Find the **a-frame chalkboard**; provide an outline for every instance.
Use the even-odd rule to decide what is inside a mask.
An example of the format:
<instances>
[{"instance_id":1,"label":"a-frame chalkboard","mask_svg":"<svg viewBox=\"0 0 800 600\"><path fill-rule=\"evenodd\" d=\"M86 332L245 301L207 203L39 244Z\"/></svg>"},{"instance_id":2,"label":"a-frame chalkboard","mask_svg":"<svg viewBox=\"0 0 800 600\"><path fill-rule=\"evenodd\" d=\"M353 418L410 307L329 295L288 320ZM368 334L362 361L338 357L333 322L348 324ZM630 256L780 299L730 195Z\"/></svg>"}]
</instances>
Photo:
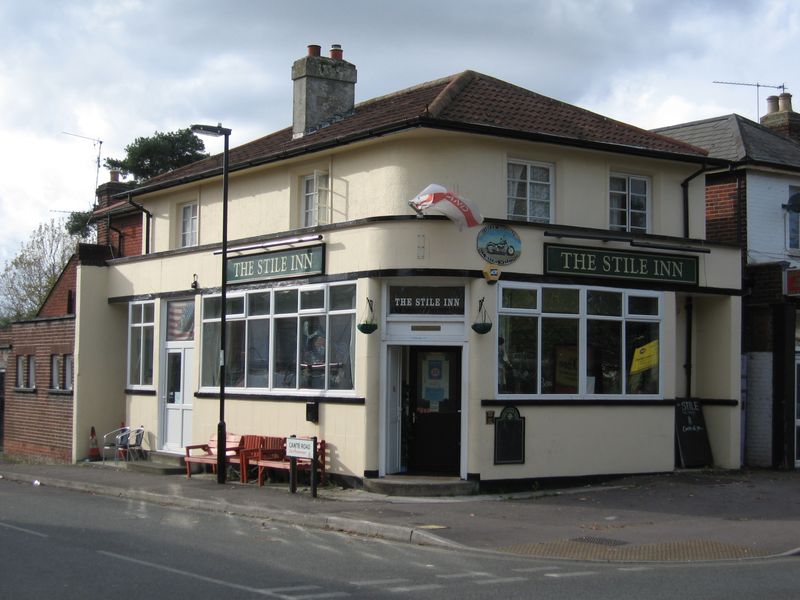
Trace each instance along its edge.
<instances>
[{"instance_id":1,"label":"a-frame chalkboard","mask_svg":"<svg viewBox=\"0 0 800 600\"><path fill-rule=\"evenodd\" d=\"M713 459L704 418L701 401L694 399L683 399L676 402L676 416L675 421L678 456L681 468L689 468L711 466L713 463Z\"/></svg>"}]
</instances>

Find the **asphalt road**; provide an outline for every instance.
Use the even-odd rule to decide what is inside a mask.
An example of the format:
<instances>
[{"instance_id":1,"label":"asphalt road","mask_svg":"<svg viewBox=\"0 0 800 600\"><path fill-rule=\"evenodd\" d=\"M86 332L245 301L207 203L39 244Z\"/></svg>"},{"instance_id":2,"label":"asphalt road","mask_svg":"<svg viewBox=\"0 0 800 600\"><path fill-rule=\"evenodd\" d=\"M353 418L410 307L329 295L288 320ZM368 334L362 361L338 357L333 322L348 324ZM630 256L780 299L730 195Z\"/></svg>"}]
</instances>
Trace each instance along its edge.
<instances>
[{"instance_id":1,"label":"asphalt road","mask_svg":"<svg viewBox=\"0 0 800 600\"><path fill-rule=\"evenodd\" d=\"M261 598L295 599L338 598L438 598L645 599L795 599L800 597L800 558L688 564L616 564L532 559L496 553L416 546L257 520L219 513L210 513L0 480L0 598L18 600L35 599L146 598L150 599Z\"/></svg>"}]
</instances>

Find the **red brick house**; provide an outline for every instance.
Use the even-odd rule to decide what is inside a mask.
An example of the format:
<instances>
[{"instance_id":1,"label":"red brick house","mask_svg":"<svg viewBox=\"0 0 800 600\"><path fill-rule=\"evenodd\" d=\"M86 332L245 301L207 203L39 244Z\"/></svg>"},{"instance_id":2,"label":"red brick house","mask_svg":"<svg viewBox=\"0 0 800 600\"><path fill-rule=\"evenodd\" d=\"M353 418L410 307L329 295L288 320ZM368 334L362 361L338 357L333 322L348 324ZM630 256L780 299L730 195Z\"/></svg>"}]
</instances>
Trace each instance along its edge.
<instances>
[{"instance_id":1,"label":"red brick house","mask_svg":"<svg viewBox=\"0 0 800 600\"><path fill-rule=\"evenodd\" d=\"M111 181L98 188L98 214L95 218L99 244L79 244L76 253L71 257L34 318L12 323L8 335L9 355L5 378L5 403L1 413L0 444L6 454L23 457L70 462L82 458L74 456L73 439L82 433L73 431L74 401L73 393L77 274L80 265L103 266L108 258L140 254L142 246L141 210L125 201L110 202L111 196L124 191L129 186L120 182L114 173ZM85 431L87 439L91 432Z\"/></svg>"}]
</instances>

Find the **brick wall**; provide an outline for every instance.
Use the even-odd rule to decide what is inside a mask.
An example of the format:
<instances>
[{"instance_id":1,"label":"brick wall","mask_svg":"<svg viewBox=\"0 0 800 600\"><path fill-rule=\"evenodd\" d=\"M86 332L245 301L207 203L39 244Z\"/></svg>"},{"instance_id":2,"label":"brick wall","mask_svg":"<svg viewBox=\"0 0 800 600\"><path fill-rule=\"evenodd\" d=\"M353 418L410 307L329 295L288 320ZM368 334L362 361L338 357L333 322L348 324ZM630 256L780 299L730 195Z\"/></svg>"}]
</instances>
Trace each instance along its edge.
<instances>
[{"instance_id":1,"label":"brick wall","mask_svg":"<svg viewBox=\"0 0 800 600\"><path fill-rule=\"evenodd\" d=\"M77 273L78 260L77 256L73 256L50 291L48 296L39 311L37 317L59 317L75 313L75 296Z\"/></svg>"},{"instance_id":2,"label":"brick wall","mask_svg":"<svg viewBox=\"0 0 800 600\"><path fill-rule=\"evenodd\" d=\"M5 385L4 438L4 453L16 456L41 458L59 461L72 461L73 393L51 390L51 354L62 356L60 380L63 381L63 356L74 354L74 316L54 319L40 319L12 324L11 329L12 352L8 363ZM36 357L35 389L16 389L18 355Z\"/></svg>"},{"instance_id":3,"label":"brick wall","mask_svg":"<svg viewBox=\"0 0 800 600\"><path fill-rule=\"evenodd\" d=\"M741 200L745 193L745 183L743 179L739 179L736 174L723 173L710 175L706 179L705 199L706 203L706 237L710 241L728 244L745 244L745 224L744 204Z\"/></svg>"}]
</instances>

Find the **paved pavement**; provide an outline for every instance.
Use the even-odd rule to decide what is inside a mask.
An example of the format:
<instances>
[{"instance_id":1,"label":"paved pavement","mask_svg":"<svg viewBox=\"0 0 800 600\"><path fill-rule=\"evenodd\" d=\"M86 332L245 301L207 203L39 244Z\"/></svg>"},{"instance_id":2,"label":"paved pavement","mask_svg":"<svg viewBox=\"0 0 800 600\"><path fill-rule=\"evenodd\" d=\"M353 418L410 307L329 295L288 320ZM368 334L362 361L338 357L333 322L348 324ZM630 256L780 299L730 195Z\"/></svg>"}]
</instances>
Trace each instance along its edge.
<instances>
[{"instance_id":1,"label":"paved pavement","mask_svg":"<svg viewBox=\"0 0 800 600\"><path fill-rule=\"evenodd\" d=\"M7 462L0 457L0 485L18 484L51 486L211 511L222 511L262 519L351 532L414 543L458 546L538 557L627 562L737 560L800 554L800 472L691 470L665 474L611 478L593 485L525 493L439 498L403 498L329 486L320 489L318 498L313 498L306 487L293 494L289 493L287 484L272 484L259 488L255 483L218 485L215 476L152 475L93 463L74 465L51 465Z\"/></svg>"}]
</instances>

